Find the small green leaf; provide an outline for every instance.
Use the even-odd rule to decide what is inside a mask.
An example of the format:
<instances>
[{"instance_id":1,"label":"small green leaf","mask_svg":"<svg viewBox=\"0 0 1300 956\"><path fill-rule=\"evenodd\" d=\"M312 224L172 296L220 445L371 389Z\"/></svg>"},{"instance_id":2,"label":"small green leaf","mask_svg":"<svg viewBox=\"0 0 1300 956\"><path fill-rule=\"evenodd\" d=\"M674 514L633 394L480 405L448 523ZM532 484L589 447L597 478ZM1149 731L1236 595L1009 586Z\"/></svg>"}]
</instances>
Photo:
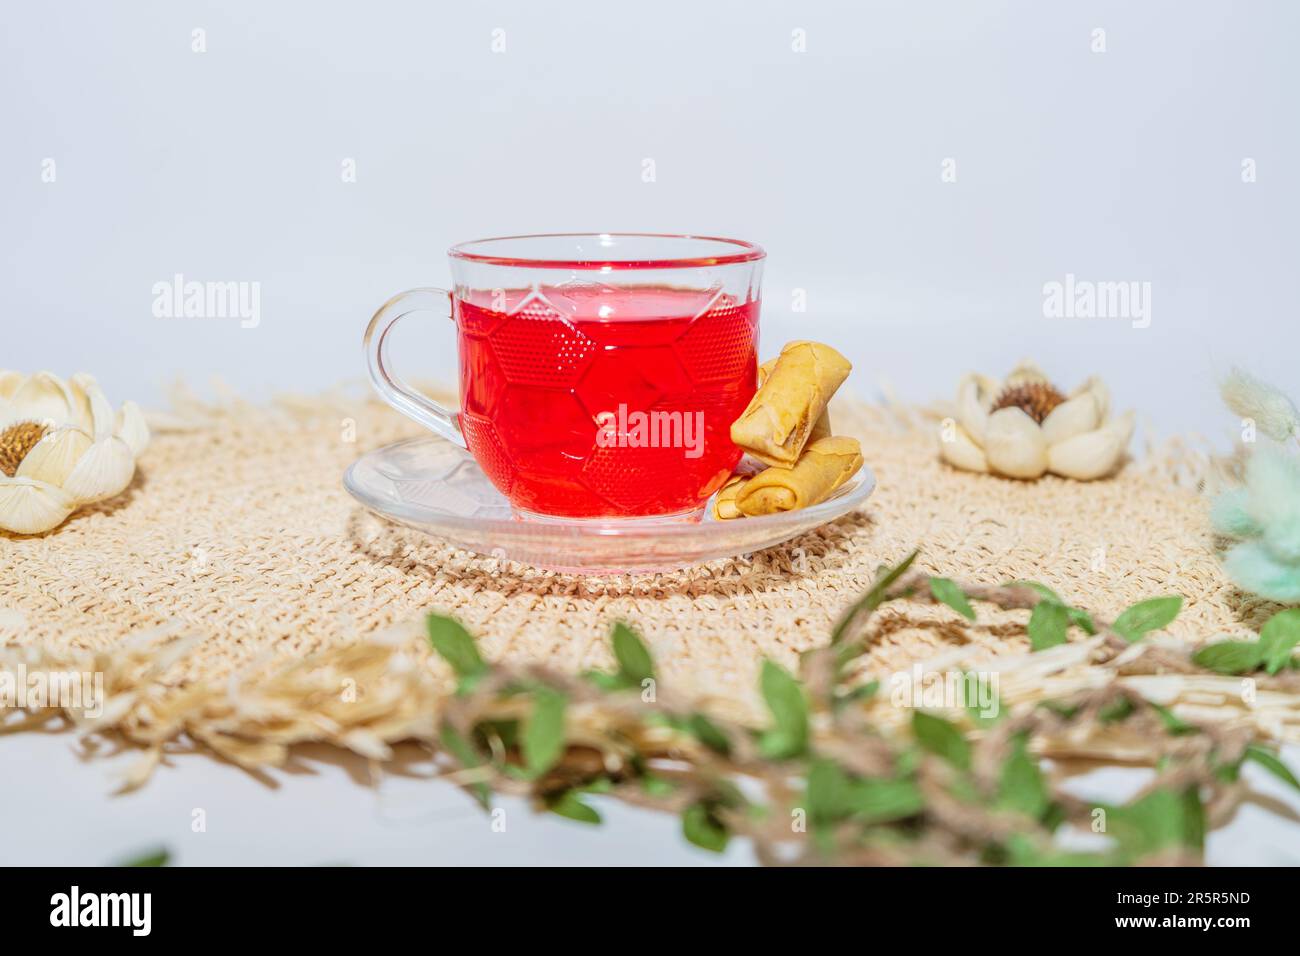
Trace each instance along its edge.
<instances>
[{"instance_id":1,"label":"small green leaf","mask_svg":"<svg viewBox=\"0 0 1300 956\"><path fill-rule=\"evenodd\" d=\"M915 560L919 552L915 550L894 568L882 568L870 590L843 613L832 632L830 644L837 645L843 640L854 621L863 613L871 613L884 601L888 588L900 578L910 567Z\"/></svg>"},{"instance_id":2,"label":"small green leaf","mask_svg":"<svg viewBox=\"0 0 1300 956\"><path fill-rule=\"evenodd\" d=\"M764 659L762 666L760 684L762 694L773 719L773 727L761 736L759 742L760 753L771 759L785 759L801 755L806 750L809 734L807 701L802 685L777 663Z\"/></svg>"},{"instance_id":3,"label":"small green leaf","mask_svg":"<svg viewBox=\"0 0 1300 956\"><path fill-rule=\"evenodd\" d=\"M973 621L977 618L975 613L962 589L948 578L932 577L929 583L933 597L969 620Z\"/></svg>"},{"instance_id":4,"label":"small green leaf","mask_svg":"<svg viewBox=\"0 0 1300 956\"><path fill-rule=\"evenodd\" d=\"M731 751L730 742L725 734L718 728L716 724L703 714L695 713L686 720L685 727L700 743L717 753L726 755Z\"/></svg>"},{"instance_id":5,"label":"small green leaf","mask_svg":"<svg viewBox=\"0 0 1300 956\"><path fill-rule=\"evenodd\" d=\"M1182 825L1181 841L1183 845L1203 852L1207 825L1204 808L1197 786L1188 786L1181 793Z\"/></svg>"},{"instance_id":6,"label":"small green leaf","mask_svg":"<svg viewBox=\"0 0 1300 956\"><path fill-rule=\"evenodd\" d=\"M1065 607L1071 624L1079 627L1090 636L1097 633L1095 625L1091 616L1087 611L1069 606L1054 590L1038 582L1025 580L1008 582L1008 586L1018 586L1030 588L1042 598Z\"/></svg>"},{"instance_id":7,"label":"small green leaf","mask_svg":"<svg viewBox=\"0 0 1300 956\"><path fill-rule=\"evenodd\" d=\"M619 666L619 674L633 686L640 686L644 680L653 679L653 663L651 655L641 639L634 630L622 622L618 622L613 626L612 639L613 651Z\"/></svg>"},{"instance_id":8,"label":"small green leaf","mask_svg":"<svg viewBox=\"0 0 1300 956\"><path fill-rule=\"evenodd\" d=\"M1249 744L1245 751L1245 757L1259 764L1271 773L1294 788L1300 791L1300 781L1281 759L1269 750L1257 744Z\"/></svg>"},{"instance_id":9,"label":"small green leaf","mask_svg":"<svg viewBox=\"0 0 1300 956\"><path fill-rule=\"evenodd\" d=\"M874 679L853 689L846 696L846 700L857 701L864 701L870 699L876 695L880 688L880 684L879 680Z\"/></svg>"},{"instance_id":10,"label":"small green leaf","mask_svg":"<svg viewBox=\"0 0 1300 956\"><path fill-rule=\"evenodd\" d=\"M1046 700L1041 702L1038 706L1050 711L1065 719L1072 719L1078 712L1080 708L1078 704L1072 704L1056 700Z\"/></svg>"},{"instance_id":11,"label":"small green leaf","mask_svg":"<svg viewBox=\"0 0 1300 956\"><path fill-rule=\"evenodd\" d=\"M568 790L548 802L548 809L560 816L579 822L599 825L602 821L600 815L595 809L584 802L574 791Z\"/></svg>"},{"instance_id":12,"label":"small green leaf","mask_svg":"<svg viewBox=\"0 0 1300 956\"><path fill-rule=\"evenodd\" d=\"M1261 658L1268 674L1275 674L1290 664L1293 650L1300 641L1300 608L1293 608L1276 613L1261 629L1258 643L1261 649Z\"/></svg>"},{"instance_id":13,"label":"small green leaf","mask_svg":"<svg viewBox=\"0 0 1300 956\"><path fill-rule=\"evenodd\" d=\"M661 777L647 776L642 779L641 784L643 792L652 797L668 797L678 790L676 784Z\"/></svg>"},{"instance_id":14,"label":"small green leaf","mask_svg":"<svg viewBox=\"0 0 1300 956\"><path fill-rule=\"evenodd\" d=\"M582 800L574 790L565 792L548 803L548 809L558 815L578 822L595 825L602 823L602 819L597 810Z\"/></svg>"},{"instance_id":15,"label":"small green leaf","mask_svg":"<svg viewBox=\"0 0 1300 956\"><path fill-rule=\"evenodd\" d=\"M805 801L810 822L816 825L832 824L842 819L849 813L848 801L851 785L850 779L843 769L832 760L823 758L812 762L807 774Z\"/></svg>"},{"instance_id":16,"label":"small green leaf","mask_svg":"<svg viewBox=\"0 0 1300 956\"><path fill-rule=\"evenodd\" d=\"M1062 867L1107 866L1114 864L1106 854L1058 850L1050 846L1040 849L1025 834L1014 834L1007 842L1010 865L1022 867Z\"/></svg>"},{"instance_id":17,"label":"small green leaf","mask_svg":"<svg viewBox=\"0 0 1300 956\"><path fill-rule=\"evenodd\" d=\"M915 784L907 780L869 778L856 781L847 795L847 804L855 819L871 824L891 822L913 816L923 810L924 802Z\"/></svg>"},{"instance_id":18,"label":"small green leaf","mask_svg":"<svg viewBox=\"0 0 1300 956\"><path fill-rule=\"evenodd\" d=\"M1016 736L1012 749L1001 770L999 788L999 805L1024 814L1036 820L1041 818L1051 802L1050 796L1037 763L1028 751L1024 734Z\"/></svg>"},{"instance_id":19,"label":"small green leaf","mask_svg":"<svg viewBox=\"0 0 1300 956\"><path fill-rule=\"evenodd\" d=\"M875 696L879 692L880 684L879 680L872 680L850 690L846 693L835 697L833 701L833 707L838 711L851 704L868 700Z\"/></svg>"},{"instance_id":20,"label":"small green leaf","mask_svg":"<svg viewBox=\"0 0 1300 956\"><path fill-rule=\"evenodd\" d=\"M732 809L750 806L742 790L732 781L722 778L718 778L711 781L712 790L707 799L711 806Z\"/></svg>"},{"instance_id":21,"label":"small green leaf","mask_svg":"<svg viewBox=\"0 0 1300 956\"><path fill-rule=\"evenodd\" d=\"M1241 764L1246 760L1244 753L1241 759L1235 763L1223 763L1213 766L1213 773L1216 778L1226 783L1235 783L1240 777Z\"/></svg>"},{"instance_id":22,"label":"small green leaf","mask_svg":"<svg viewBox=\"0 0 1300 956\"><path fill-rule=\"evenodd\" d=\"M170 851L164 847L160 847L141 854L117 864L115 866L133 868L164 867L169 864L171 857Z\"/></svg>"},{"instance_id":23,"label":"small green leaf","mask_svg":"<svg viewBox=\"0 0 1300 956\"><path fill-rule=\"evenodd\" d=\"M982 807L986 801L983 794L970 777L960 776L947 782L946 791L960 802Z\"/></svg>"},{"instance_id":24,"label":"small green leaf","mask_svg":"<svg viewBox=\"0 0 1300 956\"><path fill-rule=\"evenodd\" d=\"M1199 666L1226 675L1235 675L1249 673L1259 668L1262 662L1262 650L1258 642L1224 641L1203 646L1192 657L1192 661Z\"/></svg>"},{"instance_id":25,"label":"small green leaf","mask_svg":"<svg viewBox=\"0 0 1300 956\"><path fill-rule=\"evenodd\" d=\"M1175 845L1199 850L1203 847L1205 828L1204 810L1195 786L1189 786L1180 791L1165 789L1156 790L1127 805L1110 809L1108 815L1110 831L1127 853L1137 858Z\"/></svg>"},{"instance_id":26,"label":"small green leaf","mask_svg":"<svg viewBox=\"0 0 1300 956\"><path fill-rule=\"evenodd\" d=\"M912 730L919 744L927 750L947 760L960 769L970 769L971 753L969 744L956 726L947 720L920 710L914 710L912 720Z\"/></svg>"},{"instance_id":27,"label":"small green leaf","mask_svg":"<svg viewBox=\"0 0 1300 956\"><path fill-rule=\"evenodd\" d=\"M688 841L697 846L712 852L722 852L727 846L729 839L728 831L714 816L710 808L704 802L698 802L688 807L683 814L683 834Z\"/></svg>"},{"instance_id":28,"label":"small green leaf","mask_svg":"<svg viewBox=\"0 0 1300 956\"><path fill-rule=\"evenodd\" d=\"M965 709L968 717L977 726L983 728L991 727L999 721L1006 712L1000 702L991 714L986 714L983 707L977 704L972 705L968 704Z\"/></svg>"},{"instance_id":29,"label":"small green leaf","mask_svg":"<svg viewBox=\"0 0 1300 956\"><path fill-rule=\"evenodd\" d=\"M895 758L894 767L895 774L900 777L910 777L915 773L921 757L921 749L919 745L913 744L906 744L898 753Z\"/></svg>"},{"instance_id":30,"label":"small green leaf","mask_svg":"<svg viewBox=\"0 0 1300 956\"><path fill-rule=\"evenodd\" d=\"M1113 630L1130 642L1135 642L1149 632L1164 628L1176 618L1182 606L1183 597L1175 595L1144 600L1131 606L1121 613L1112 626Z\"/></svg>"},{"instance_id":31,"label":"small green leaf","mask_svg":"<svg viewBox=\"0 0 1300 956\"><path fill-rule=\"evenodd\" d=\"M565 721L566 699L563 694L546 688L537 690L534 696L533 709L523 729L521 748L525 764L531 776L538 777L550 770L565 751Z\"/></svg>"},{"instance_id":32,"label":"small green leaf","mask_svg":"<svg viewBox=\"0 0 1300 956\"><path fill-rule=\"evenodd\" d=\"M1147 703L1157 712L1169 733L1174 736L1198 732L1198 728L1181 719L1171 710L1164 706L1148 700Z\"/></svg>"},{"instance_id":33,"label":"small green leaf","mask_svg":"<svg viewBox=\"0 0 1300 956\"><path fill-rule=\"evenodd\" d=\"M620 674L612 674L605 672L593 670L586 672L581 676L599 689L611 692L626 689L629 685Z\"/></svg>"},{"instance_id":34,"label":"small green leaf","mask_svg":"<svg viewBox=\"0 0 1300 956\"><path fill-rule=\"evenodd\" d=\"M998 722L1007 711L1000 698L995 695L997 687L996 683L988 681L983 673L974 671L964 672L960 685L963 705L968 717L978 726L989 727Z\"/></svg>"},{"instance_id":35,"label":"small green leaf","mask_svg":"<svg viewBox=\"0 0 1300 956\"><path fill-rule=\"evenodd\" d=\"M1098 719L1103 723L1107 724L1121 722L1125 720L1135 712L1135 707L1132 701L1127 697L1119 697L1102 707L1098 712Z\"/></svg>"},{"instance_id":36,"label":"small green leaf","mask_svg":"<svg viewBox=\"0 0 1300 956\"><path fill-rule=\"evenodd\" d=\"M1067 610L1071 623L1079 627L1088 635L1094 635L1098 632L1091 616L1087 611L1080 609L1067 606Z\"/></svg>"},{"instance_id":37,"label":"small green leaf","mask_svg":"<svg viewBox=\"0 0 1300 956\"><path fill-rule=\"evenodd\" d=\"M1041 651L1051 647L1066 643L1069 624L1068 610L1065 606L1049 600L1039 602L1033 609L1028 626L1028 634L1033 651Z\"/></svg>"},{"instance_id":38,"label":"small green leaf","mask_svg":"<svg viewBox=\"0 0 1300 956\"><path fill-rule=\"evenodd\" d=\"M444 722L440 734L441 746L456 759L464 769L482 766L487 762L469 740L453 727L450 723ZM490 806L491 790L485 782L478 782L470 785L469 790L485 810Z\"/></svg>"},{"instance_id":39,"label":"small green leaf","mask_svg":"<svg viewBox=\"0 0 1300 956\"><path fill-rule=\"evenodd\" d=\"M431 647L449 663L459 678L470 678L478 676L488 671L488 666L480 654L473 638L463 626L453 618L436 614L429 614L425 620Z\"/></svg>"}]
</instances>

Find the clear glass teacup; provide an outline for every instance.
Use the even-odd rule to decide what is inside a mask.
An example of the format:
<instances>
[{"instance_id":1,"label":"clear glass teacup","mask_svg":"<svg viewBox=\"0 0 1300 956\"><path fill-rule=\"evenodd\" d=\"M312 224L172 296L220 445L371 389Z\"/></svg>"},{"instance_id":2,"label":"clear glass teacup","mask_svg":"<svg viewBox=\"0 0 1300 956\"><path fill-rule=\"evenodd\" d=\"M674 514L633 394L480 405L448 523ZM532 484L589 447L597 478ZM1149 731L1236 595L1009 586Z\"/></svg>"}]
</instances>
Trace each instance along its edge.
<instances>
[{"instance_id":1,"label":"clear glass teacup","mask_svg":"<svg viewBox=\"0 0 1300 956\"><path fill-rule=\"evenodd\" d=\"M366 330L365 348L373 386L389 404L441 436L468 449L492 483L523 517L614 518L695 514L728 477L742 456L729 432L755 392L763 249L749 242L698 236L606 233L537 235L488 239L459 244L449 251L453 289L421 288L398 294L377 311ZM387 336L396 321L414 312L447 313L448 303L458 334L460 410L451 411L405 384L394 372Z\"/></svg>"}]
</instances>

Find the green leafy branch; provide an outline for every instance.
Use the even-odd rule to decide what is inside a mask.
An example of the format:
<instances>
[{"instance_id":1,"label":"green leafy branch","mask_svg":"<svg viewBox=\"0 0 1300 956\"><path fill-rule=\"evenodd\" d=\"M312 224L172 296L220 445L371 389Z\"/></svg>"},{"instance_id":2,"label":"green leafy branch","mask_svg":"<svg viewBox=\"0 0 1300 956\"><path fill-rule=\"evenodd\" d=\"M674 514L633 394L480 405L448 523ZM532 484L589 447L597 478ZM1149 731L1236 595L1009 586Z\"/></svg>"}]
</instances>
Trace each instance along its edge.
<instances>
[{"instance_id":1,"label":"green leafy branch","mask_svg":"<svg viewBox=\"0 0 1300 956\"><path fill-rule=\"evenodd\" d=\"M1252 760L1299 790L1300 783L1252 728L1194 724L1116 683L977 722L974 734L940 714L914 709L903 733L889 732L869 715L879 684L859 682L853 665L871 647L871 615L886 602L902 599L947 606L967 620L976 619L975 602L1031 610L1026 634L1035 651L1065 643L1072 628L1099 640L1098 651L1116 661L1145 635L1169 625L1182 607L1178 596L1143 600L1109 623L1069 605L1050 589L1030 581L971 588L912 570L915 553L893 568L882 568L872 588L844 612L826 646L804 654L798 678L771 660L762 662L759 686L770 717L764 726L750 726L709 714L661 686L650 651L629 625L617 624L611 637L617 670L570 676L534 666L488 663L460 623L434 614L427 619L431 644L457 674L458 686L440 712L440 737L449 775L489 808L495 791L527 795L541 808L584 823L600 823L593 793L680 815L685 838L703 848L721 852L736 835L750 839L763 863L1104 865L1200 860L1206 831L1224 821L1243 796L1240 767ZM1059 772L1039 755L1054 743L1121 729L1152 747L1155 777L1132 801L1114 805L1081 799L1066 790ZM1260 659L1270 666L1295 645L1286 621L1271 631ZM1151 666L1196 670L1196 664L1151 645ZM1062 832L1093 833L1097 849L1062 850Z\"/></svg>"}]
</instances>

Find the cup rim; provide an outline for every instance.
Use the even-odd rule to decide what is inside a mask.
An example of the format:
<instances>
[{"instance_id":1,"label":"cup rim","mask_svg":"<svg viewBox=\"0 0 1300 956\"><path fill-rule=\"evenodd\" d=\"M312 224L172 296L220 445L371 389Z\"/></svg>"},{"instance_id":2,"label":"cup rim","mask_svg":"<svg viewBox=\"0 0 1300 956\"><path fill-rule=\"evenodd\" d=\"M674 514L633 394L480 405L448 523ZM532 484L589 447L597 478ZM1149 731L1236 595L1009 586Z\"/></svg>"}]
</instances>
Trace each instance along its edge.
<instances>
[{"instance_id":1,"label":"cup rim","mask_svg":"<svg viewBox=\"0 0 1300 956\"><path fill-rule=\"evenodd\" d=\"M688 234L669 234L626 232L587 233L545 233L483 238L459 243L448 249L448 256L453 259L482 264L535 268L590 269L612 271L708 267L758 261L766 257L765 251L757 244L738 239ZM563 259L495 255L471 251L471 247L494 243L534 239L621 238L689 240L700 241L735 247L737 251L715 256L701 256L680 258L618 259L608 260L595 258Z\"/></svg>"}]
</instances>

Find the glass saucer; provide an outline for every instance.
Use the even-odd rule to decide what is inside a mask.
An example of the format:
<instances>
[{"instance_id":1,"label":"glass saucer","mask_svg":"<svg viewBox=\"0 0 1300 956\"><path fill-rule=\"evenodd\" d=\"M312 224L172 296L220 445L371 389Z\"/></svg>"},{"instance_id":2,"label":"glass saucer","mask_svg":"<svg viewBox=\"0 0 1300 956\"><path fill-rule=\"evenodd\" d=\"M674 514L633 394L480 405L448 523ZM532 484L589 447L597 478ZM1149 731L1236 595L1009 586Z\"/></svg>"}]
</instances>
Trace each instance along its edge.
<instances>
[{"instance_id":1,"label":"glass saucer","mask_svg":"<svg viewBox=\"0 0 1300 956\"><path fill-rule=\"evenodd\" d=\"M380 516L446 540L457 547L550 570L595 574L670 570L771 547L820 526L857 508L875 489L875 476L866 466L827 501L805 509L773 515L721 521L712 516L712 499L699 514L672 517L589 519L536 518L519 515L489 481L469 453L441 439L429 436L407 439L366 453L345 472L344 487L361 503Z\"/></svg>"}]
</instances>

